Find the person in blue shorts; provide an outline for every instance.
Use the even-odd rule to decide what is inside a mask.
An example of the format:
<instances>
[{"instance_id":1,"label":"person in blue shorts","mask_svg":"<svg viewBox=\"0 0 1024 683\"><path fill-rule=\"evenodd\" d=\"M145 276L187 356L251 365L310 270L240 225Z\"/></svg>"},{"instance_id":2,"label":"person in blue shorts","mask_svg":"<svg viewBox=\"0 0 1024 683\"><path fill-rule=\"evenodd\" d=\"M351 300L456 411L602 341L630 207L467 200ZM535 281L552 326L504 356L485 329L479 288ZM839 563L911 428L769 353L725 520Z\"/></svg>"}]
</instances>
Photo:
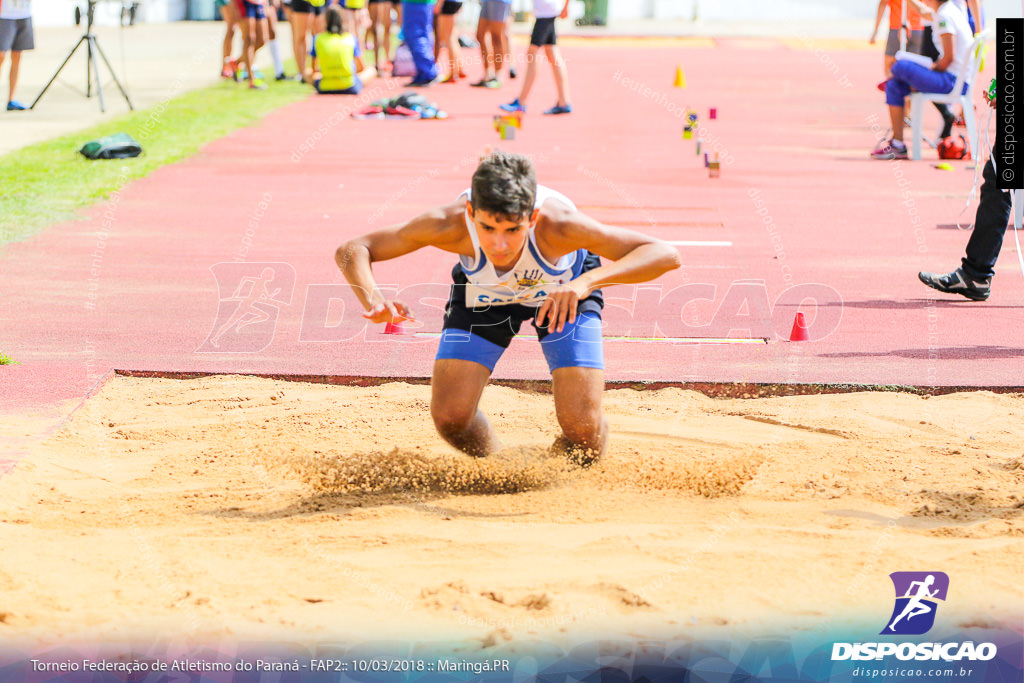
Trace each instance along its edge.
<instances>
[{"instance_id":1,"label":"person in blue shorts","mask_svg":"<svg viewBox=\"0 0 1024 683\"><path fill-rule=\"evenodd\" d=\"M677 250L668 243L631 230L605 225L580 212L566 196L537 184L532 161L521 155L495 152L482 159L468 188L454 202L432 209L407 222L352 239L336 249L336 262L373 323L389 323L415 319L406 303L386 297L378 288L370 266L430 246L459 255L432 375L431 416L440 435L452 446L472 456L485 456L499 450L500 442L477 404L495 366L524 321L532 321L551 372L556 416L562 432L552 448L581 465L590 465L604 453L609 431L601 410L604 376L601 312L603 307L602 286L650 281L682 265Z\"/></svg>"},{"instance_id":2,"label":"person in blue shorts","mask_svg":"<svg viewBox=\"0 0 1024 683\"><path fill-rule=\"evenodd\" d=\"M256 90L266 90L268 85L256 77L255 57L257 50L267 42L269 32L266 8L267 0L243 0L243 11L241 15L241 24L243 40L243 55L240 62L244 64L248 74L249 88Z\"/></svg>"}]
</instances>

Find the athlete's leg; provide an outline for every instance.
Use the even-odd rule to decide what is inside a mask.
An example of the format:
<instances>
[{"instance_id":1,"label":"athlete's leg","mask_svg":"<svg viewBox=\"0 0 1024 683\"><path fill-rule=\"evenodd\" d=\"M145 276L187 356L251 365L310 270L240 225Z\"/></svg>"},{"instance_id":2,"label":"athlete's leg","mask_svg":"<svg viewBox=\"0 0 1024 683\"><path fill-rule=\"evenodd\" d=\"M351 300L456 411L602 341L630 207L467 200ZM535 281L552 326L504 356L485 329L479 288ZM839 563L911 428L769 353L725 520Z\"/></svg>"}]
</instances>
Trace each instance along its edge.
<instances>
[{"instance_id":1,"label":"athlete's leg","mask_svg":"<svg viewBox=\"0 0 1024 683\"><path fill-rule=\"evenodd\" d=\"M484 68L484 73L481 80L485 81L493 76L493 58L488 40L488 26L490 22L481 17L478 21L476 37L480 47L482 63Z\"/></svg>"},{"instance_id":2,"label":"athlete's leg","mask_svg":"<svg viewBox=\"0 0 1024 683\"><path fill-rule=\"evenodd\" d=\"M557 419L563 433L555 441L552 448L583 466L593 464L604 454L607 444L608 426L600 408L604 389L604 373L602 369L581 367L563 367L552 371L553 392Z\"/></svg>"},{"instance_id":3,"label":"athlete's leg","mask_svg":"<svg viewBox=\"0 0 1024 683\"><path fill-rule=\"evenodd\" d=\"M554 74L558 96L557 106L568 106L569 102L569 92L567 70L566 65L559 48L557 45L545 45L545 52L549 62L551 63Z\"/></svg>"},{"instance_id":4,"label":"athlete's leg","mask_svg":"<svg viewBox=\"0 0 1024 683\"><path fill-rule=\"evenodd\" d=\"M238 15L237 8L233 0L220 8L221 16L224 22L225 28L225 35L222 46L223 66L222 73L226 73L228 66L231 61L234 37L237 29Z\"/></svg>"},{"instance_id":5,"label":"athlete's leg","mask_svg":"<svg viewBox=\"0 0 1024 683\"><path fill-rule=\"evenodd\" d=\"M492 372L483 364L460 359L444 358L435 361L432 379L431 415L439 433L449 444L469 455L478 457L487 455L499 449L500 445L487 420L478 408L479 400Z\"/></svg>"},{"instance_id":6,"label":"athlete's leg","mask_svg":"<svg viewBox=\"0 0 1024 683\"><path fill-rule=\"evenodd\" d=\"M526 69L522 89L519 98L519 103L525 106L535 81L537 69L537 61L539 54L540 47L532 44L528 48Z\"/></svg>"}]
</instances>

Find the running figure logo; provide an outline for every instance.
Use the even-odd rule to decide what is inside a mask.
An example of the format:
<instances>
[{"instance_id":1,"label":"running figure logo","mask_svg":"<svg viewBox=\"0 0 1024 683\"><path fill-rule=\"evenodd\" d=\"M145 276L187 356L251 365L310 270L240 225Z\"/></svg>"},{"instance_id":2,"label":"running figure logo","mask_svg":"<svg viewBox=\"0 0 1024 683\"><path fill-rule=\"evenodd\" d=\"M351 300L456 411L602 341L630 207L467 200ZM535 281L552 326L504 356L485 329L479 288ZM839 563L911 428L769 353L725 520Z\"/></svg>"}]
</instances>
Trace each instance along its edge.
<instances>
[{"instance_id":1,"label":"running figure logo","mask_svg":"<svg viewBox=\"0 0 1024 683\"><path fill-rule=\"evenodd\" d=\"M885 635L921 635L930 630L934 624L937 608L937 600L946 601L950 578L943 572L895 572L890 575L896 592L895 606L887 625L880 634Z\"/></svg>"},{"instance_id":2,"label":"running figure logo","mask_svg":"<svg viewBox=\"0 0 1024 683\"><path fill-rule=\"evenodd\" d=\"M224 262L210 267L218 284L219 303L216 320L207 338L196 351L202 353L254 353L265 349L272 342L281 306L290 305L296 277L293 266L286 263L246 263Z\"/></svg>"}]
</instances>

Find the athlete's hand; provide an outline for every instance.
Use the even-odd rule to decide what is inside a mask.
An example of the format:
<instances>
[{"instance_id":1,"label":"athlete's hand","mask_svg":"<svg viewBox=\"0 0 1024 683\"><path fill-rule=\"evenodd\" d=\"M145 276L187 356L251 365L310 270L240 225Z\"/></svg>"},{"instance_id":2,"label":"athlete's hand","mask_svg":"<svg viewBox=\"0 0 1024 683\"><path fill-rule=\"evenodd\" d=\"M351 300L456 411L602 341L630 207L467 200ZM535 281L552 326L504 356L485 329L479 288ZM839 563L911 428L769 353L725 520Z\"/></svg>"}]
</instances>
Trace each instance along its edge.
<instances>
[{"instance_id":1,"label":"athlete's hand","mask_svg":"<svg viewBox=\"0 0 1024 683\"><path fill-rule=\"evenodd\" d=\"M375 323L399 323L406 320L415 320L411 311L403 302L396 300L386 300L363 314L363 317Z\"/></svg>"},{"instance_id":2,"label":"athlete's hand","mask_svg":"<svg viewBox=\"0 0 1024 683\"><path fill-rule=\"evenodd\" d=\"M566 323L575 323L578 301L588 295L586 291L581 291L581 286L574 281L563 285L559 285L548 294L537 313L536 319L538 327L544 327L545 317L548 321L547 326L549 332L562 332Z\"/></svg>"},{"instance_id":3,"label":"athlete's hand","mask_svg":"<svg viewBox=\"0 0 1024 683\"><path fill-rule=\"evenodd\" d=\"M565 6L564 6L562 11L559 16L560 19L567 19L569 16L569 9L568 4L567 2Z\"/></svg>"}]
</instances>

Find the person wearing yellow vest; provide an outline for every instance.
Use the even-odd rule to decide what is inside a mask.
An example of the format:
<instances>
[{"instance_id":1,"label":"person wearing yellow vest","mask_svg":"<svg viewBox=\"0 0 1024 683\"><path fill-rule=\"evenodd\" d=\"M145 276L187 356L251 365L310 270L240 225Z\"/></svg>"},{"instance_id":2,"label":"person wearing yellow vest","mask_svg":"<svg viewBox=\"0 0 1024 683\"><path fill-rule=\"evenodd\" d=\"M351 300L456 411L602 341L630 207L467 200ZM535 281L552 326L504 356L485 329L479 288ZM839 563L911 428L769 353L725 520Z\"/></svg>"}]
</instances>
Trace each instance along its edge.
<instances>
[{"instance_id":1,"label":"person wearing yellow vest","mask_svg":"<svg viewBox=\"0 0 1024 683\"><path fill-rule=\"evenodd\" d=\"M372 76L372 67L368 68L363 61L361 48L358 40L353 33L346 31L340 9L336 6L329 6L326 13L326 31L317 35L314 40L314 56L319 62L321 76L313 82L319 94L358 94L363 88L363 79Z\"/></svg>"}]
</instances>

